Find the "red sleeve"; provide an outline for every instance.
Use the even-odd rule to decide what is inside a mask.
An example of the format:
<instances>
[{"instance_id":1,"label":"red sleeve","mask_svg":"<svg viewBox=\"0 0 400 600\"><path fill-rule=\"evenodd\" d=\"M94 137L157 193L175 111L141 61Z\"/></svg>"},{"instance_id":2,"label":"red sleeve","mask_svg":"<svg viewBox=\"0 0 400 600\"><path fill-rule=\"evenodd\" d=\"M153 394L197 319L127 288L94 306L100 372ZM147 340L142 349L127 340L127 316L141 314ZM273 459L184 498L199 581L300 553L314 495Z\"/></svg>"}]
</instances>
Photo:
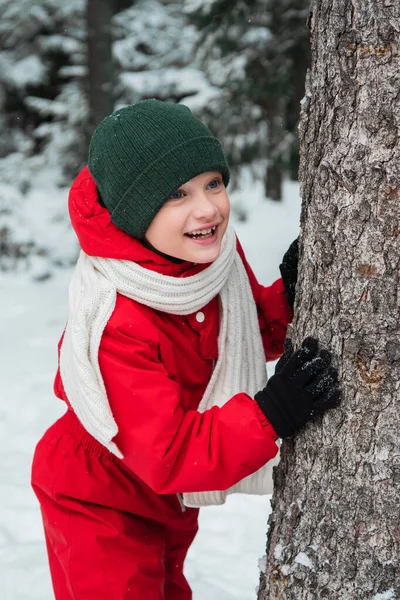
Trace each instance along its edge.
<instances>
[{"instance_id":1,"label":"red sleeve","mask_svg":"<svg viewBox=\"0 0 400 600\"><path fill-rule=\"evenodd\" d=\"M293 313L288 305L282 279L278 279L270 286L266 287L259 284L245 256L239 241L237 239L237 249L241 257L250 281L253 294L257 307L259 321L266 359L268 361L275 360L280 357L283 351L283 343L286 336L287 328L293 317Z\"/></svg>"},{"instance_id":2,"label":"red sleeve","mask_svg":"<svg viewBox=\"0 0 400 600\"><path fill-rule=\"evenodd\" d=\"M243 393L236 395L221 408L214 407L202 413L194 410L184 411L180 403L180 389L177 383L170 378L159 359L157 342L133 339L128 327L125 332L109 323L103 335L99 353L99 361L111 408L119 429L115 441L123 454L123 462L148 485L156 492L163 494L227 489L246 476L257 470L277 454L276 435L272 427L262 414L255 400Z\"/></svg>"}]
</instances>

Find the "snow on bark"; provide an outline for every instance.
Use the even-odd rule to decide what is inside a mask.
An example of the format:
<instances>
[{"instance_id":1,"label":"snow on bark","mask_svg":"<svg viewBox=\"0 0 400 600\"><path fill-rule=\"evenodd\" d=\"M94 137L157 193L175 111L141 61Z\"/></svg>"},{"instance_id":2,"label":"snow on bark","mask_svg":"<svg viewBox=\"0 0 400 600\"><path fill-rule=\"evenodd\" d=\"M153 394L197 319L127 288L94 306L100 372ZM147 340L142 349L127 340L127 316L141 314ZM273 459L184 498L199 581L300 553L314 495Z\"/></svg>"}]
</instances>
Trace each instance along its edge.
<instances>
[{"instance_id":1,"label":"snow on bark","mask_svg":"<svg viewBox=\"0 0 400 600\"><path fill-rule=\"evenodd\" d=\"M281 462L275 473L275 487L267 548L267 570L261 577L258 600L319 600L325 598L380 600L400 598L400 435L400 144L399 139L400 117L400 3L387 0L314 0L308 21L311 34L312 64L307 82L300 127L302 216L301 221L300 269L292 337L297 344L307 335L312 334L335 353L345 396L340 409L334 410L282 445Z\"/></svg>"},{"instance_id":2,"label":"snow on bark","mask_svg":"<svg viewBox=\"0 0 400 600\"><path fill-rule=\"evenodd\" d=\"M393 588L383 593L379 593L373 596L372 600L394 600L394 592Z\"/></svg>"}]
</instances>

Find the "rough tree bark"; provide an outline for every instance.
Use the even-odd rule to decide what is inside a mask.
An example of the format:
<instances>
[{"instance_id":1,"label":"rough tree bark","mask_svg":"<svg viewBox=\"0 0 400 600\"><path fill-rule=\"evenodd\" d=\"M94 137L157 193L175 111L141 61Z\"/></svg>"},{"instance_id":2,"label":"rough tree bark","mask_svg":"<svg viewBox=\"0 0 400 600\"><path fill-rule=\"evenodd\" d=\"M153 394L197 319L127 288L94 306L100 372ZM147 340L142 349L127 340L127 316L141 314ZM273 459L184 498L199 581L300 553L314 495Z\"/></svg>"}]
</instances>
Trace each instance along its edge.
<instances>
[{"instance_id":1,"label":"rough tree bark","mask_svg":"<svg viewBox=\"0 0 400 600\"><path fill-rule=\"evenodd\" d=\"M400 2L396 0L313 0L309 21L313 62L308 76L300 126L301 163L300 168L302 207L299 281L292 336L297 344L307 335L313 334L336 353L344 394L341 408L331 412L282 445L281 462L275 473L275 487L266 556L266 573L261 576L259 600L321 600L381 600L400 599L400 243L400 56Z\"/></svg>"}]
</instances>

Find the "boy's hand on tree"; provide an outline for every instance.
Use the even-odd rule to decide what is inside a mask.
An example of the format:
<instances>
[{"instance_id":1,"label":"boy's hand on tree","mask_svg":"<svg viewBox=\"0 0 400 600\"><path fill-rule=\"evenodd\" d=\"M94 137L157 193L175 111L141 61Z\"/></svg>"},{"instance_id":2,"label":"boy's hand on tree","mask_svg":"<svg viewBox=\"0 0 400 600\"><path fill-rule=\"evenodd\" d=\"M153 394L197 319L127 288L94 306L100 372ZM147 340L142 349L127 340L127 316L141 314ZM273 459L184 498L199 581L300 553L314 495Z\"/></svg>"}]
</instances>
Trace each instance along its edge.
<instances>
[{"instance_id":1,"label":"boy's hand on tree","mask_svg":"<svg viewBox=\"0 0 400 600\"><path fill-rule=\"evenodd\" d=\"M331 366L331 353L324 349L319 350L318 341L310 336L304 340L300 349L295 352L290 339L285 340L284 352L276 366L275 374L271 377L264 389L256 394L255 399L280 438L291 437L308 422L313 419L316 415L339 405L341 394L338 384L338 374L336 369Z\"/></svg>"},{"instance_id":2,"label":"boy's hand on tree","mask_svg":"<svg viewBox=\"0 0 400 600\"><path fill-rule=\"evenodd\" d=\"M290 308L293 310L295 299L295 290L297 281L298 267L298 239L295 239L290 246L284 255L281 263L279 267L285 290Z\"/></svg>"}]
</instances>

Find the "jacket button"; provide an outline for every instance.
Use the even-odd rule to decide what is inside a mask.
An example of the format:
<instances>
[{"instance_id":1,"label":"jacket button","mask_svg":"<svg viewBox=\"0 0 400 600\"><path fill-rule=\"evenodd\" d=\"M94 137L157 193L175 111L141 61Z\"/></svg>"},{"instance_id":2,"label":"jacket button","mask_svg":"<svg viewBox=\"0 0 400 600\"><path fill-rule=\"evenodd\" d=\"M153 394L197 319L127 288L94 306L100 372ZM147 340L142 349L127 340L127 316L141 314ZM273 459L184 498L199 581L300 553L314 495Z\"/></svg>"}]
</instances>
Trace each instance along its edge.
<instances>
[{"instance_id":1,"label":"jacket button","mask_svg":"<svg viewBox=\"0 0 400 600\"><path fill-rule=\"evenodd\" d=\"M205 318L205 317L204 313L200 311L200 312L197 313L195 319L196 317L197 322L201 323L204 322Z\"/></svg>"}]
</instances>

